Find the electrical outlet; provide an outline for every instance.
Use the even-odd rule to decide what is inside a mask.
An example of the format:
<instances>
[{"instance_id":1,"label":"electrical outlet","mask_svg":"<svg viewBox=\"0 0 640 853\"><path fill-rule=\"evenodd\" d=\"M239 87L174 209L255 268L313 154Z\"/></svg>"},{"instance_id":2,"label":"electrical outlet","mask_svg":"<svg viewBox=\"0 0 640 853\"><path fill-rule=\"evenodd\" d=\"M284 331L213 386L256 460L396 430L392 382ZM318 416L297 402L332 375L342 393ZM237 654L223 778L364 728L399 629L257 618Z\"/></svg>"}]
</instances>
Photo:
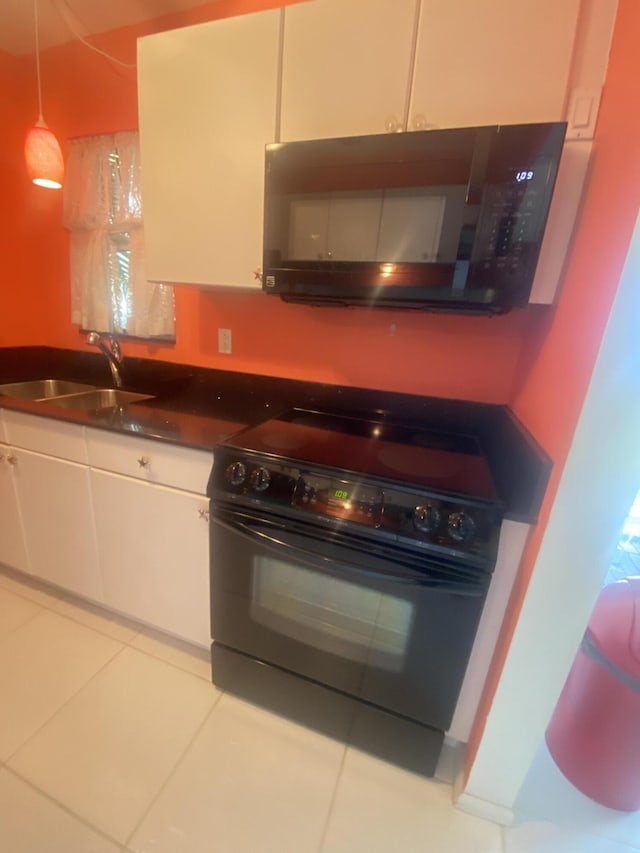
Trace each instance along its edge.
<instances>
[{"instance_id":1,"label":"electrical outlet","mask_svg":"<svg viewBox=\"0 0 640 853\"><path fill-rule=\"evenodd\" d=\"M232 331L229 329L218 328L218 347L219 353L226 354L232 354Z\"/></svg>"}]
</instances>

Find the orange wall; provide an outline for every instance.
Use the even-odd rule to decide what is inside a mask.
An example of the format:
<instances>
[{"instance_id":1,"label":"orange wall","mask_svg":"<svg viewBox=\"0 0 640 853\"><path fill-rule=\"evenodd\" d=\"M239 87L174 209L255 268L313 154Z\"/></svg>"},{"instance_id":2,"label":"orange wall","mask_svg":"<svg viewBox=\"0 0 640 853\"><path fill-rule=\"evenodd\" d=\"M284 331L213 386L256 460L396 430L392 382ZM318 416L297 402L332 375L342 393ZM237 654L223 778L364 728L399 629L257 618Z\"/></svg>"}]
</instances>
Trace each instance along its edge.
<instances>
[{"instance_id":1,"label":"orange wall","mask_svg":"<svg viewBox=\"0 0 640 853\"><path fill-rule=\"evenodd\" d=\"M176 288L177 344L173 347L126 343L125 350L131 354L214 367L432 395L504 403L511 397L520 356L533 318L527 310L492 319L346 309L318 309L287 305L263 294L205 293L192 288ZM136 70L115 66L77 41L45 51L42 56L43 94L46 119L62 141L75 136L131 128L137 125ZM0 321L0 340L3 344L40 342L70 348L84 348L84 341L69 321L70 307L67 234L61 226L60 196L47 190L31 189L22 178L19 191L32 214L27 233L22 235L23 253L48 259L36 276L29 266L20 278L22 286L14 298L14 316L22 318L14 328ZM281 5L282 0L222 0L181 15L162 18L143 25L123 28L95 38L96 44L126 62L135 63L135 38L146 33L233 14ZM22 137L35 109L35 69L32 57L14 61L20 73L23 109L11 115L14 142L9 152L20 173ZM217 354L217 327L232 328L234 353L230 357ZM47 306L38 323L30 319L35 291ZM47 211L34 208L46 194Z\"/></svg>"},{"instance_id":2,"label":"orange wall","mask_svg":"<svg viewBox=\"0 0 640 853\"><path fill-rule=\"evenodd\" d=\"M619 4L605 88L595 136L595 152L585 204L561 295L553 312L539 320L537 329L532 326L524 350L512 404L514 411L556 462L538 524L528 542L486 689L473 740L477 744L506 656L517 621L572 440L625 260L640 205L640 113L629 99L635 81L640 80L640 54L637 43L640 26L640 4L635 0L619 0Z\"/></svg>"},{"instance_id":3,"label":"orange wall","mask_svg":"<svg viewBox=\"0 0 640 853\"><path fill-rule=\"evenodd\" d=\"M27 180L22 153L26 129L38 118L34 86L34 106L28 100L22 63L0 50L0 103L2 107L2 144L0 148L0 184L2 188L2 203L0 207L0 246L2 250L2 273L0 280L0 347L17 342L28 344L38 343L46 334L45 321L48 311L50 293L47 284L47 250L52 234L51 222L59 216L59 197L55 194L43 194ZM36 253L33 249L38 244L42 249Z\"/></svg>"}]
</instances>

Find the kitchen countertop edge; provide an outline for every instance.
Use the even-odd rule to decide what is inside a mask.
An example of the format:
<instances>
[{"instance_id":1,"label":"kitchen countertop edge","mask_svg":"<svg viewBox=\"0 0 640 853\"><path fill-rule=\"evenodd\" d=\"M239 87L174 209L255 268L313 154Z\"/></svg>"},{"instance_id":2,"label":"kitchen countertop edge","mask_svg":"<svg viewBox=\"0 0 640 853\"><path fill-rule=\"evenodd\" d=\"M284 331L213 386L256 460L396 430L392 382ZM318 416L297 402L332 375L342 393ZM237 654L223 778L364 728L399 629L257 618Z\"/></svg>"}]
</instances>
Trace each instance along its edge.
<instances>
[{"instance_id":1,"label":"kitchen countertop edge","mask_svg":"<svg viewBox=\"0 0 640 853\"><path fill-rule=\"evenodd\" d=\"M293 406L413 422L423 427L475 434L483 447L506 510L505 518L535 524L553 464L548 456L506 405L440 398L217 370L145 359L126 360L125 389L152 394L154 399L132 403L122 412L97 412L62 408L51 402L0 397L0 407L89 427L210 451L221 441L245 427L255 425ZM69 379L108 388L111 384L106 360L98 354L48 347L34 346L0 348L0 383L43 378Z\"/></svg>"}]
</instances>

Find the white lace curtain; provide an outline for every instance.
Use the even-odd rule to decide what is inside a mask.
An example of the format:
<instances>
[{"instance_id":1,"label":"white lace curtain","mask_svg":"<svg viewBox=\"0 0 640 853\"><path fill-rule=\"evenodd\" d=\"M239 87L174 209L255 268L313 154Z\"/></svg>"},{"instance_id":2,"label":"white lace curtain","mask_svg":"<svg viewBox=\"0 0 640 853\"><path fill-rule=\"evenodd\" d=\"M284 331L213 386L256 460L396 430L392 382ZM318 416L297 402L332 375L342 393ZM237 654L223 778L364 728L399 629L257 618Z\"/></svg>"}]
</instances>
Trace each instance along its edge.
<instances>
[{"instance_id":1,"label":"white lace curtain","mask_svg":"<svg viewBox=\"0 0 640 853\"><path fill-rule=\"evenodd\" d=\"M66 167L64 194L64 225L70 232L72 311L72 321L83 328L142 337L175 337L174 290L170 285L147 282L145 273L139 143L137 132L132 131L71 140Z\"/></svg>"}]
</instances>

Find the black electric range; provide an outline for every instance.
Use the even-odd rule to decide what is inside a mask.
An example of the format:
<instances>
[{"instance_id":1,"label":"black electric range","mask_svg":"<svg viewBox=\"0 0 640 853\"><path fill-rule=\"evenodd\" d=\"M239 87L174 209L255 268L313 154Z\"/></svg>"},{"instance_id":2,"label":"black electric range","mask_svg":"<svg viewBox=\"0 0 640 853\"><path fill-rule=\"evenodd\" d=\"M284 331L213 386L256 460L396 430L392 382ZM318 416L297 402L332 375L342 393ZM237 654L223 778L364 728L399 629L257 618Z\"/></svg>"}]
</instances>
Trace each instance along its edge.
<instances>
[{"instance_id":1,"label":"black electric range","mask_svg":"<svg viewBox=\"0 0 640 853\"><path fill-rule=\"evenodd\" d=\"M381 713L422 728L429 741L427 771L433 772L444 734L450 724L495 564L502 510L486 459L473 436L444 434L396 421L296 409L232 436L216 448L208 492L211 499L211 584L213 680L229 689L229 660L252 661L326 687Z\"/></svg>"}]
</instances>

